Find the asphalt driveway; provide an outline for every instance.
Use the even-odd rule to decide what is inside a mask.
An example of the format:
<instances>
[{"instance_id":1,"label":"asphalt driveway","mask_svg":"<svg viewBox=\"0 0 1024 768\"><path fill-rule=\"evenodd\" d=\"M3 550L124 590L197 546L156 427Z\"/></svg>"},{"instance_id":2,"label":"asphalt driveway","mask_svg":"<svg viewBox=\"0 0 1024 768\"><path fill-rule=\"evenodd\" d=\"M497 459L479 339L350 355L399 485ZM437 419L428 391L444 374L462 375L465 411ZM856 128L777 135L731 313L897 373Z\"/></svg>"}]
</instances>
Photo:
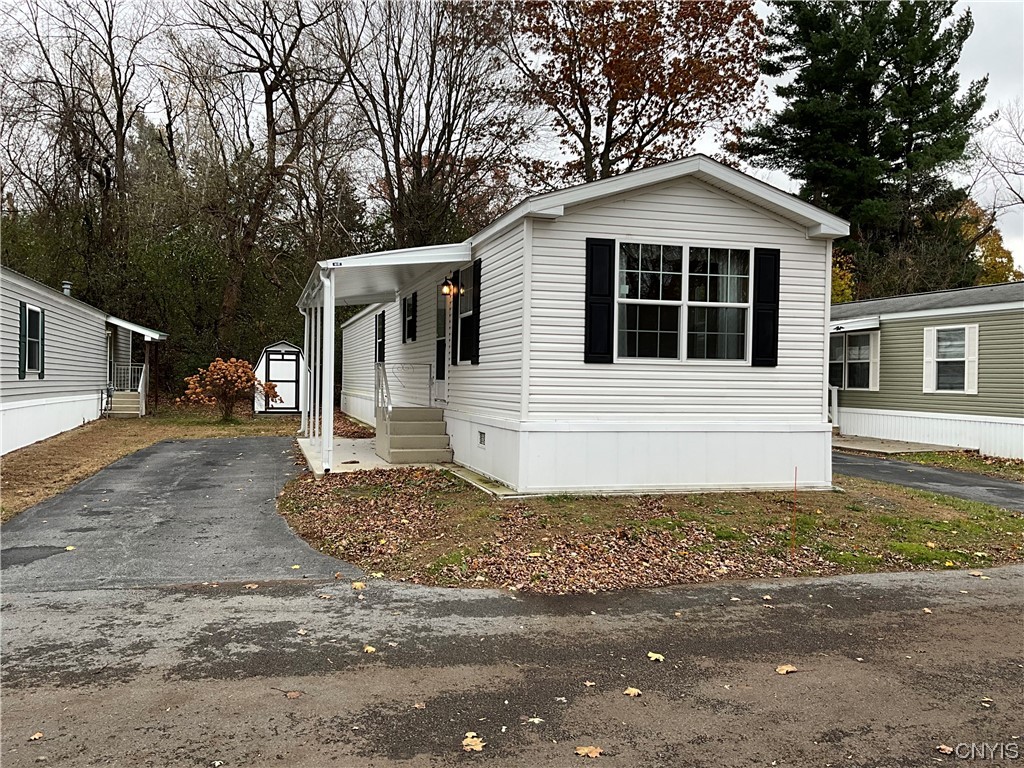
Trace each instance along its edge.
<instances>
[{"instance_id":1,"label":"asphalt driveway","mask_svg":"<svg viewBox=\"0 0 1024 768\"><path fill-rule=\"evenodd\" d=\"M319 554L294 535L276 511L275 499L282 486L297 473L291 438L256 437L162 442L118 461L59 496L31 508L3 526L0 559L4 591L58 591L74 589L136 587L216 581L329 577L334 571L358 572L331 558Z\"/></svg>"},{"instance_id":2,"label":"asphalt driveway","mask_svg":"<svg viewBox=\"0 0 1024 768\"><path fill-rule=\"evenodd\" d=\"M833 471L837 474L857 477L899 485L993 505L1006 509L1024 511L1024 484L983 475L865 455L833 452Z\"/></svg>"}]
</instances>

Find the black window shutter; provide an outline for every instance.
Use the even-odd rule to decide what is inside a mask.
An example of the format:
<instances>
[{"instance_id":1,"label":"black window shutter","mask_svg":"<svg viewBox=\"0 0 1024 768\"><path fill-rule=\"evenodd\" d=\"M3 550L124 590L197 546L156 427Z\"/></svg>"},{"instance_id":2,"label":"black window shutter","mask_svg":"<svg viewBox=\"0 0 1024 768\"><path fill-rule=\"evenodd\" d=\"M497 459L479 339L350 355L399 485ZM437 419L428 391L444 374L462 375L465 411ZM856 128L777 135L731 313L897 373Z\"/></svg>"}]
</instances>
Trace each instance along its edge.
<instances>
[{"instance_id":1,"label":"black window shutter","mask_svg":"<svg viewBox=\"0 0 1024 768\"><path fill-rule=\"evenodd\" d=\"M780 281L780 249L754 248L754 288L752 325L753 329L751 365L757 367L776 367L778 363L779 311Z\"/></svg>"},{"instance_id":2,"label":"black window shutter","mask_svg":"<svg viewBox=\"0 0 1024 768\"><path fill-rule=\"evenodd\" d=\"M20 319L19 326L19 338L18 379L26 379L27 341L27 327L28 323L27 312L27 306L25 302L19 302L19 315Z\"/></svg>"},{"instance_id":3,"label":"black window shutter","mask_svg":"<svg viewBox=\"0 0 1024 768\"><path fill-rule=\"evenodd\" d=\"M385 312L381 311L376 317L376 362L381 363L385 363Z\"/></svg>"},{"instance_id":4,"label":"black window shutter","mask_svg":"<svg viewBox=\"0 0 1024 768\"><path fill-rule=\"evenodd\" d=\"M45 310L41 309L39 321L39 365L38 378L43 380L45 372Z\"/></svg>"},{"instance_id":5,"label":"black window shutter","mask_svg":"<svg viewBox=\"0 0 1024 768\"><path fill-rule=\"evenodd\" d=\"M459 341L460 325L459 312L460 290L460 274L459 270L455 270L452 277L452 299L451 364L457 366L459 355Z\"/></svg>"},{"instance_id":6,"label":"black window shutter","mask_svg":"<svg viewBox=\"0 0 1024 768\"><path fill-rule=\"evenodd\" d=\"M473 312L471 324L472 332L472 342L470 358L471 365L479 365L480 329L480 308L481 302L480 298L481 282L481 260L477 259L473 263Z\"/></svg>"},{"instance_id":7,"label":"black window shutter","mask_svg":"<svg viewBox=\"0 0 1024 768\"><path fill-rule=\"evenodd\" d=\"M410 302L410 310L411 316L407 333L409 341L415 342L417 337L417 322L418 318L417 303L417 294L415 291L409 300Z\"/></svg>"},{"instance_id":8,"label":"black window shutter","mask_svg":"<svg viewBox=\"0 0 1024 768\"><path fill-rule=\"evenodd\" d=\"M586 244L585 315L584 363L613 363L615 259L615 240L588 238Z\"/></svg>"},{"instance_id":9,"label":"black window shutter","mask_svg":"<svg viewBox=\"0 0 1024 768\"><path fill-rule=\"evenodd\" d=\"M409 299L403 296L401 308L402 328L402 343L405 344L408 340L408 307Z\"/></svg>"}]
</instances>

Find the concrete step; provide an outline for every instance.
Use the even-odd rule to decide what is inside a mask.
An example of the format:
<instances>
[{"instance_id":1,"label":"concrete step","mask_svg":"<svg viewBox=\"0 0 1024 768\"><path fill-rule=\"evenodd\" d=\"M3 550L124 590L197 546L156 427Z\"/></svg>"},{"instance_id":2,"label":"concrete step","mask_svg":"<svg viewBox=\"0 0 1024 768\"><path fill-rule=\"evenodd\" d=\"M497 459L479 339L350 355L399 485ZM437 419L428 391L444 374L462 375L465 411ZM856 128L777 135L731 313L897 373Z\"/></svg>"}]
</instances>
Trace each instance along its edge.
<instances>
[{"instance_id":1,"label":"concrete step","mask_svg":"<svg viewBox=\"0 0 1024 768\"><path fill-rule=\"evenodd\" d=\"M391 433L389 445L392 450L401 449L448 449L450 445L448 434L434 435L396 435Z\"/></svg>"},{"instance_id":2,"label":"concrete step","mask_svg":"<svg viewBox=\"0 0 1024 768\"><path fill-rule=\"evenodd\" d=\"M114 392L112 397L113 402L139 402L139 393L135 392Z\"/></svg>"},{"instance_id":3,"label":"concrete step","mask_svg":"<svg viewBox=\"0 0 1024 768\"><path fill-rule=\"evenodd\" d=\"M131 411L122 411L112 410L107 413L110 418L140 418L139 410L137 408Z\"/></svg>"},{"instance_id":4,"label":"concrete step","mask_svg":"<svg viewBox=\"0 0 1024 768\"><path fill-rule=\"evenodd\" d=\"M411 435L443 435L446 431L446 424L442 421L393 421L389 423L388 433L392 436Z\"/></svg>"},{"instance_id":5,"label":"concrete step","mask_svg":"<svg viewBox=\"0 0 1024 768\"><path fill-rule=\"evenodd\" d=\"M391 410L390 421L414 421L418 422L439 421L443 420L443 409L439 408L415 407L396 407Z\"/></svg>"},{"instance_id":6,"label":"concrete step","mask_svg":"<svg viewBox=\"0 0 1024 768\"><path fill-rule=\"evenodd\" d=\"M450 463L453 459L453 449L442 449L408 448L406 449L392 449L389 453L388 461L393 464L414 463Z\"/></svg>"}]
</instances>

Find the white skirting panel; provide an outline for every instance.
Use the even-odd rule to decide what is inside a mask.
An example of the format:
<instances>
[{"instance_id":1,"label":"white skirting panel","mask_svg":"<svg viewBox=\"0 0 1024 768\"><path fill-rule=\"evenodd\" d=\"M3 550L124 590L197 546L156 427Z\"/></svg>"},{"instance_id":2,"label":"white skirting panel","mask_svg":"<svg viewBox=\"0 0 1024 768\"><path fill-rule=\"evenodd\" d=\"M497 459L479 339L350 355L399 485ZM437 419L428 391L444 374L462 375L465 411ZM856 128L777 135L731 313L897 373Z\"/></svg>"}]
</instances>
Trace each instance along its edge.
<instances>
[{"instance_id":1,"label":"white skirting panel","mask_svg":"<svg viewBox=\"0 0 1024 768\"><path fill-rule=\"evenodd\" d=\"M792 489L795 477L799 489L831 488L831 441L829 425L741 424L615 424L478 420L464 414L446 411L445 416L456 462L494 478L523 493L675 491L762 489Z\"/></svg>"},{"instance_id":2,"label":"white skirting panel","mask_svg":"<svg viewBox=\"0 0 1024 768\"><path fill-rule=\"evenodd\" d=\"M7 401L0 404L0 454L4 454L82 425L100 417L102 393L20 401Z\"/></svg>"},{"instance_id":3,"label":"white skirting panel","mask_svg":"<svg viewBox=\"0 0 1024 768\"><path fill-rule=\"evenodd\" d=\"M934 444L979 451L986 455L1014 458L1024 458L1024 418L1016 419L940 413L842 408L840 415L840 431L845 435Z\"/></svg>"},{"instance_id":4,"label":"white skirting panel","mask_svg":"<svg viewBox=\"0 0 1024 768\"><path fill-rule=\"evenodd\" d=\"M366 395L347 392L343 390L341 394L340 406L342 411L358 420L370 425L375 425L376 421L374 399L372 395Z\"/></svg>"}]
</instances>

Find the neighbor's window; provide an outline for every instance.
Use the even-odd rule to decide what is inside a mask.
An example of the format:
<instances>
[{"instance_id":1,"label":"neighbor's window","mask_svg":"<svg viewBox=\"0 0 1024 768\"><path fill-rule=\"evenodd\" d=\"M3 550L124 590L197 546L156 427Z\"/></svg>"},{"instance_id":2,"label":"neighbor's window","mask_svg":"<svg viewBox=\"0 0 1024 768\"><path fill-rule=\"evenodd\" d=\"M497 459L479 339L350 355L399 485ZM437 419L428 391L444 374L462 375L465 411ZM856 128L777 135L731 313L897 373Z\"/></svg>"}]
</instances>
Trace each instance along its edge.
<instances>
[{"instance_id":1,"label":"neighbor's window","mask_svg":"<svg viewBox=\"0 0 1024 768\"><path fill-rule=\"evenodd\" d=\"M42 332L41 311L34 307L26 307L26 372L39 372L41 361Z\"/></svg>"},{"instance_id":2,"label":"neighbor's window","mask_svg":"<svg viewBox=\"0 0 1024 768\"><path fill-rule=\"evenodd\" d=\"M977 394L978 330L978 324L960 326L925 328L925 349L924 392L956 392L970 394Z\"/></svg>"},{"instance_id":3,"label":"neighbor's window","mask_svg":"<svg viewBox=\"0 0 1024 768\"><path fill-rule=\"evenodd\" d=\"M746 328L749 303L749 250L632 243L623 242L619 246L618 293L618 358L636 358L742 360L746 357ZM684 323L686 343L685 353L682 344Z\"/></svg>"},{"instance_id":4,"label":"neighbor's window","mask_svg":"<svg viewBox=\"0 0 1024 768\"><path fill-rule=\"evenodd\" d=\"M965 385L966 363L966 328L954 328L936 329L936 390L941 391L964 391Z\"/></svg>"},{"instance_id":5,"label":"neighbor's window","mask_svg":"<svg viewBox=\"0 0 1024 768\"><path fill-rule=\"evenodd\" d=\"M850 389L869 389L870 385L871 347L871 337L869 333L858 333L856 334L847 334L846 345L846 377L845 388Z\"/></svg>"},{"instance_id":6,"label":"neighbor's window","mask_svg":"<svg viewBox=\"0 0 1024 768\"><path fill-rule=\"evenodd\" d=\"M829 341L829 385L838 388L842 388L844 384L845 342L845 334L831 334Z\"/></svg>"}]
</instances>

